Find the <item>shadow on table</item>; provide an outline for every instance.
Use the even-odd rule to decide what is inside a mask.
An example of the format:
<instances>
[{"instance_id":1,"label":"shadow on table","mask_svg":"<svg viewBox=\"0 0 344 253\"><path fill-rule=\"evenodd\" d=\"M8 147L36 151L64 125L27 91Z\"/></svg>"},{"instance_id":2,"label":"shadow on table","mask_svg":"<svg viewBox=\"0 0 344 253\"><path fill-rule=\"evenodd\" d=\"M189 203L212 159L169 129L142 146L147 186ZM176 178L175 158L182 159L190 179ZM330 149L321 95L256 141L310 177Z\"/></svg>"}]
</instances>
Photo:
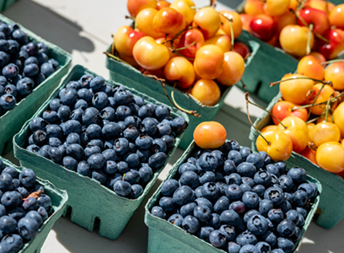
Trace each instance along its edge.
<instances>
[{"instance_id":1,"label":"shadow on table","mask_svg":"<svg viewBox=\"0 0 344 253\"><path fill-rule=\"evenodd\" d=\"M17 2L2 14L16 22L17 22L43 38L55 44L70 53L75 50L86 52L91 52L96 48L91 40L79 34L84 30L77 24L72 22L47 8L32 1L26 0L22 0Z\"/></svg>"}]
</instances>

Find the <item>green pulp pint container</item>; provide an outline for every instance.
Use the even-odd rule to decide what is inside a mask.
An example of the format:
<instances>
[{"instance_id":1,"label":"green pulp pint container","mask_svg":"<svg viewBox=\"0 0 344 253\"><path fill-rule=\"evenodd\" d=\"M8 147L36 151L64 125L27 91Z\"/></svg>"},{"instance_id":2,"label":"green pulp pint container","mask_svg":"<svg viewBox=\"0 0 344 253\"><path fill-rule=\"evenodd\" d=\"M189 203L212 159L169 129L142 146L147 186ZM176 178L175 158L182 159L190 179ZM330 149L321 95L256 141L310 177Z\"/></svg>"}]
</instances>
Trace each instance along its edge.
<instances>
[{"instance_id":1,"label":"green pulp pint container","mask_svg":"<svg viewBox=\"0 0 344 253\"><path fill-rule=\"evenodd\" d=\"M96 218L100 220L99 235L111 239L115 239L119 236L129 220L157 179L159 173L166 165L175 151L180 141L180 137L176 137L173 149L168 155L167 160L163 168L156 172L151 180L146 186L142 195L136 199L129 199L119 196L112 190L102 185L97 181L88 177L79 174L51 161L43 157L27 151L23 146L26 145L29 134L29 128L30 120L28 120L18 134L16 134L13 140L15 157L19 160L21 165L32 168L37 174L40 177L48 180L58 187L67 191L69 195L68 205L71 209L71 221L93 232ZM42 105L38 111L33 117L40 116L47 108L51 100L57 96L60 90L64 88L69 81L74 80L79 80L82 75L89 74L96 76L96 74L79 65L75 65L62 84L58 87L46 102ZM161 103L152 98L133 89L126 87L126 83L121 83L136 96L140 96L146 101L150 102L157 105ZM182 116L188 121L186 114L174 110L170 108L172 117ZM111 81L107 81L108 84L113 86L119 84Z\"/></svg>"},{"instance_id":2,"label":"green pulp pint container","mask_svg":"<svg viewBox=\"0 0 344 253\"><path fill-rule=\"evenodd\" d=\"M72 59L71 55L55 45L45 40L26 29L20 25L20 28L28 35L29 41L42 42L46 44L49 48L49 57L51 57L58 61L60 65L59 69L56 71L34 89L31 94L22 99L13 109L8 111L0 117L0 155L7 152L12 149L12 137L20 130L22 126L38 109L42 103L46 100L59 84L61 79L68 71ZM7 23L13 23L13 21L0 14L0 21Z\"/></svg>"},{"instance_id":3,"label":"green pulp pint container","mask_svg":"<svg viewBox=\"0 0 344 253\"><path fill-rule=\"evenodd\" d=\"M38 183L43 186L46 194L51 198L52 202L52 207L54 212L52 214L42 225L39 230L39 232L37 236L28 242L24 244L23 248L17 253L39 253L47 237L55 222L60 218L63 213L65 209L68 198L66 191L58 189L52 184L48 181L43 180L39 178L37 178ZM23 168L14 165L9 161L3 158L0 158L6 166L15 168L19 173Z\"/></svg>"},{"instance_id":4,"label":"green pulp pint container","mask_svg":"<svg viewBox=\"0 0 344 253\"><path fill-rule=\"evenodd\" d=\"M299 166L304 168L308 174L318 179L321 183L323 189L319 206L321 211L320 215L315 222L320 226L329 229L335 226L344 216L344 180L340 177L324 170L319 167L306 158L297 153L292 152L291 157L286 162L288 166ZM268 125L274 125L269 114L265 112L253 123L259 130ZM257 148L255 144L258 137L258 134L252 126L249 137L252 142L252 150L257 151ZM278 94L271 102L266 109L271 111L271 109L281 96Z\"/></svg>"},{"instance_id":5,"label":"green pulp pint container","mask_svg":"<svg viewBox=\"0 0 344 253\"><path fill-rule=\"evenodd\" d=\"M106 66L110 73L110 80L112 80L123 83L128 83L131 87L152 97L166 104L171 104L166 96L160 83L153 79L145 76L137 69L129 65L107 57L106 60ZM193 132L197 125L202 122L212 120L224 103L226 96L232 87L225 87L221 92L221 97L218 103L213 106L205 106L200 104L197 100L193 99L184 92L176 89L174 93L176 102L182 107L188 110L196 110L202 117L189 116L190 123L188 128L185 132L179 147L183 149L187 148L193 138ZM246 61L246 68L248 67L254 58L260 45L252 40L246 40L244 43L250 48L251 54ZM166 85L167 92L170 96L173 87ZM106 52L111 53L111 45Z\"/></svg>"},{"instance_id":6,"label":"green pulp pint container","mask_svg":"<svg viewBox=\"0 0 344 253\"><path fill-rule=\"evenodd\" d=\"M225 251L214 247L209 243L193 235L188 233L181 228L170 223L165 220L152 215L150 212L151 208L157 204L158 200L161 196L161 185L148 201L145 207L145 222L149 229L148 246L148 253L158 253L162 252L167 253L225 253ZM179 166L192 154L194 149L197 147L193 141L181 157L176 163L166 179L174 178L177 175ZM301 232L301 236L295 246L296 249L301 240L303 235L308 227L314 215L318 205L320 197L317 196L311 210L308 214ZM308 175L306 181L316 183L320 193L321 191L321 185L318 180Z\"/></svg>"},{"instance_id":7,"label":"green pulp pint container","mask_svg":"<svg viewBox=\"0 0 344 253\"><path fill-rule=\"evenodd\" d=\"M4 11L17 1L19 0L0 0L0 12L3 12Z\"/></svg>"}]
</instances>

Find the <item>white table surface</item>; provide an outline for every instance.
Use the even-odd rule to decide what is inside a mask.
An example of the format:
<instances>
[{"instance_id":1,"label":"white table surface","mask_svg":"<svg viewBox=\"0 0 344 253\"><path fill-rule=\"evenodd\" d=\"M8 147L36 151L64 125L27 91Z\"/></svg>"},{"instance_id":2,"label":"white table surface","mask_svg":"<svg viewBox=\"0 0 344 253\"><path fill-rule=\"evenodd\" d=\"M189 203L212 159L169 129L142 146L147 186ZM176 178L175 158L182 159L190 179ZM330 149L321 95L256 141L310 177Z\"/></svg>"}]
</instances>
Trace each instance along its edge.
<instances>
[{"instance_id":1,"label":"white table surface","mask_svg":"<svg viewBox=\"0 0 344 253\"><path fill-rule=\"evenodd\" d=\"M27 28L71 53L73 57L73 64L80 64L107 78L109 73L105 67L105 57L102 53L111 43L111 33L115 33L118 28L130 22L123 17L127 14L126 5L126 0L100 0L96 1L86 0L20 0L2 14L23 25ZM182 150L178 149L171 162L159 177L158 181L128 223L122 234L115 242L98 236L95 232L90 232L64 218L60 218L55 224L46 241L41 251L43 253L93 253L97 252L108 253L112 252L135 253L143 253L147 251L148 229L143 222L144 214L144 206L149 197L166 176L172 165L182 153ZM244 92L234 86L226 98L226 103L214 119L220 122L226 127L228 138L234 138L244 145L251 146L248 138L249 126L245 110ZM303 240L298 252L317 253L344 253L344 239L342 239L344 231L344 221L342 221L332 230L323 229L312 222ZM259 109L250 107L250 112L253 119L262 113ZM196 6L203 6L208 4L209 0L195 0ZM17 164L12 152L4 156ZM229 8L218 2L217 9L227 9ZM225 2L234 5L239 1L223 0ZM259 99L252 96L252 100L264 105Z\"/></svg>"}]
</instances>

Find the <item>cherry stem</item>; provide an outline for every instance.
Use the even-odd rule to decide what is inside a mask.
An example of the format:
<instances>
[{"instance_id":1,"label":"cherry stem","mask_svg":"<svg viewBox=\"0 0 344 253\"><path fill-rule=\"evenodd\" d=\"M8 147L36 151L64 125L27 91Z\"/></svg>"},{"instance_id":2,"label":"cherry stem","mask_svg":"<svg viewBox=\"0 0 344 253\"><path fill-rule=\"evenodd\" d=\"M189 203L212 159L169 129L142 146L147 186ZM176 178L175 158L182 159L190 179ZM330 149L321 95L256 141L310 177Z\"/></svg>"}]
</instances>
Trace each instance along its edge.
<instances>
[{"instance_id":1,"label":"cherry stem","mask_svg":"<svg viewBox=\"0 0 344 253\"><path fill-rule=\"evenodd\" d=\"M323 83L321 87L315 97L312 103L306 119L306 121L308 120L310 116L316 100L317 100L318 97L325 85L325 83Z\"/></svg>"},{"instance_id":2,"label":"cherry stem","mask_svg":"<svg viewBox=\"0 0 344 253\"><path fill-rule=\"evenodd\" d=\"M312 106L312 104L308 104L306 105L300 106L291 108L291 111L294 111L299 109L311 107ZM344 95L344 93L341 93L341 94L332 98L331 97L331 102L335 102L337 99L338 98L339 98ZM325 102L321 102L319 103L313 104L313 106L315 106L322 105L327 103L327 101L323 101Z\"/></svg>"},{"instance_id":3,"label":"cherry stem","mask_svg":"<svg viewBox=\"0 0 344 253\"><path fill-rule=\"evenodd\" d=\"M332 83L331 81L327 81L313 78L308 77L296 76L298 77L289 78L274 82L270 82L270 87L273 87L282 82L289 81L297 79L301 79L312 80L316 82L317 82L330 85L332 88Z\"/></svg>"},{"instance_id":4,"label":"cherry stem","mask_svg":"<svg viewBox=\"0 0 344 253\"><path fill-rule=\"evenodd\" d=\"M130 66L133 66L131 65L125 61L114 55L109 53L110 52L104 52L104 54L110 58L111 58L118 61L122 62Z\"/></svg>"},{"instance_id":5,"label":"cherry stem","mask_svg":"<svg viewBox=\"0 0 344 253\"><path fill-rule=\"evenodd\" d=\"M297 9L297 11L303 8L305 4L307 1L308 0L300 0L302 1L298 0L298 4L299 2Z\"/></svg>"},{"instance_id":6,"label":"cherry stem","mask_svg":"<svg viewBox=\"0 0 344 253\"><path fill-rule=\"evenodd\" d=\"M261 137L265 140L268 145L271 145L271 142L269 142L257 128L252 122L249 114L249 104L250 102L248 98L248 92L245 93L246 105L246 113L249 121L251 125Z\"/></svg>"},{"instance_id":7,"label":"cherry stem","mask_svg":"<svg viewBox=\"0 0 344 253\"><path fill-rule=\"evenodd\" d=\"M133 20L133 24L130 26L134 29L136 29L136 18L131 16L125 15L125 18L128 19L129 19Z\"/></svg>"},{"instance_id":8,"label":"cherry stem","mask_svg":"<svg viewBox=\"0 0 344 253\"><path fill-rule=\"evenodd\" d=\"M309 31L308 35L307 46L306 53L307 55L310 54L311 50L311 39L313 38L311 38L314 26L315 25L311 24L309 26Z\"/></svg>"},{"instance_id":9,"label":"cherry stem","mask_svg":"<svg viewBox=\"0 0 344 253\"><path fill-rule=\"evenodd\" d=\"M240 81L242 85L242 86L245 90L246 86L242 79L240 79Z\"/></svg>"},{"instance_id":10,"label":"cherry stem","mask_svg":"<svg viewBox=\"0 0 344 253\"><path fill-rule=\"evenodd\" d=\"M338 62L344 62L344 59L334 59L336 60L332 60L320 63L321 65L325 65Z\"/></svg>"},{"instance_id":11,"label":"cherry stem","mask_svg":"<svg viewBox=\"0 0 344 253\"><path fill-rule=\"evenodd\" d=\"M310 142L308 142L307 146L311 149L315 151L317 150L317 149L314 143Z\"/></svg>"},{"instance_id":12,"label":"cherry stem","mask_svg":"<svg viewBox=\"0 0 344 253\"><path fill-rule=\"evenodd\" d=\"M192 42L190 45L183 47L175 49L173 49L169 48L169 49L172 53L176 53L178 51L186 49L196 44L196 41Z\"/></svg>"},{"instance_id":13,"label":"cherry stem","mask_svg":"<svg viewBox=\"0 0 344 253\"><path fill-rule=\"evenodd\" d=\"M197 111L193 110L187 110L179 106L175 100L174 95L174 91L177 84L177 82L175 82L173 86L172 92L171 93L171 97L176 108L186 113L194 116L198 118L201 116Z\"/></svg>"},{"instance_id":14,"label":"cherry stem","mask_svg":"<svg viewBox=\"0 0 344 253\"><path fill-rule=\"evenodd\" d=\"M286 129L288 128L274 115L269 111L259 105L252 102L248 99L248 95L246 97L246 95L249 92L246 92L245 95L246 102L251 104L263 110L269 114L269 115L273 117Z\"/></svg>"},{"instance_id":15,"label":"cherry stem","mask_svg":"<svg viewBox=\"0 0 344 253\"><path fill-rule=\"evenodd\" d=\"M325 113L326 111L325 116L325 121L328 122L328 112L329 112L331 108L330 103L332 95L331 95L327 101L326 106Z\"/></svg>"},{"instance_id":16,"label":"cherry stem","mask_svg":"<svg viewBox=\"0 0 344 253\"><path fill-rule=\"evenodd\" d=\"M229 18L223 14L219 12L218 13L229 21L230 28L231 40L231 48L233 48L234 44L234 31L233 26L232 22L233 24L233 19L231 18Z\"/></svg>"}]
</instances>

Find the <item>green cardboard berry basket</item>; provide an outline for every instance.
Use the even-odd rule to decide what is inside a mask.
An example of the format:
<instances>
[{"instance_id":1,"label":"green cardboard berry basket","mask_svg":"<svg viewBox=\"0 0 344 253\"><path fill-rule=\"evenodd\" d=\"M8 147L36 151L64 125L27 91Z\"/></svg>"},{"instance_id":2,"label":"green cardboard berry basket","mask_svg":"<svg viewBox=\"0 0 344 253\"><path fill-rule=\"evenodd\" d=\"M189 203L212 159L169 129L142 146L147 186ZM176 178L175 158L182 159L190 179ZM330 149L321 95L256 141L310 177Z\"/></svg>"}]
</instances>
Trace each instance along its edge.
<instances>
[{"instance_id":1,"label":"green cardboard berry basket","mask_svg":"<svg viewBox=\"0 0 344 253\"><path fill-rule=\"evenodd\" d=\"M175 138L175 143L173 148L168 155L166 162L162 169L154 173L152 180L147 184L142 195L136 199L129 199L119 196L112 190L102 185L97 181L88 177L81 175L74 171L69 170L50 160L30 152L24 148L29 134L29 128L30 120L28 120L17 134L13 137L15 157L20 161L21 166L30 167L35 171L39 177L49 180L58 187L67 191L69 195L68 205L71 209L71 221L93 232L96 218L100 220L99 235L111 239L117 239L133 214L147 194L157 179L159 173L163 170L178 146L181 136ZM67 76L46 102L42 105L33 118L42 115L48 106L51 100L57 96L60 90L64 88L69 81L74 80L79 80L82 75L89 74L96 76L96 74L77 64ZM123 85L135 95L142 97L146 101L153 103L157 105L161 103L150 97L131 88L126 87L126 82L121 85ZM188 122L188 118L185 113L176 112L170 107L172 117L183 116ZM106 81L110 85L120 84L112 81Z\"/></svg>"},{"instance_id":2,"label":"green cardboard berry basket","mask_svg":"<svg viewBox=\"0 0 344 253\"><path fill-rule=\"evenodd\" d=\"M57 60L60 65L59 69L56 71L40 84L26 97L16 104L15 108L7 112L0 117L0 155L6 153L12 149L12 136L19 131L21 127L37 110L40 106L50 95L56 88L60 82L61 79L68 71L72 58L70 54L53 44L36 35L19 24L21 29L28 35L30 41L43 42L49 47L49 56ZM0 21L7 23L16 23L0 14Z\"/></svg>"},{"instance_id":3,"label":"green cardboard berry basket","mask_svg":"<svg viewBox=\"0 0 344 253\"><path fill-rule=\"evenodd\" d=\"M0 12L3 12L4 11L17 1L19 0L0 0Z\"/></svg>"},{"instance_id":4,"label":"green cardboard berry basket","mask_svg":"<svg viewBox=\"0 0 344 253\"><path fill-rule=\"evenodd\" d=\"M161 197L161 184L156 191L148 201L145 207L145 222L149 229L148 246L148 253L161 253L159 252L169 253L225 253L225 251L214 247L209 243L191 234L159 217L153 216L150 212L151 208L158 202L159 197ZM178 172L179 166L192 154L194 149L198 147L196 145L193 141L174 166L167 177L167 179L174 178ZM305 220L305 224L301 232L301 236L295 245L295 249L297 248L315 213L320 199L319 194L316 198L313 206ZM323 190L318 180L308 175L307 178L308 182L316 183L319 193Z\"/></svg>"},{"instance_id":5,"label":"green cardboard berry basket","mask_svg":"<svg viewBox=\"0 0 344 253\"><path fill-rule=\"evenodd\" d=\"M106 60L106 66L110 74L110 80L126 83L130 83L130 86L166 104L171 104L165 95L161 84L157 81L151 78L142 75L140 71L129 65L107 57ZM202 117L189 116L190 121L188 129L185 132L179 147L183 149L187 148L193 138L193 132L197 125L202 122L212 120L224 103L226 96L232 87L228 87L221 91L222 95L218 103L213 106L205 106L200 104L197 100L193 99L184 92L177 89L175 90L174 94L176 102L182 107L188 110L196 110ZM247 69L253 60L260 45L252 40L246 40L244 43L250 48L251 54L247 59L245 64ZM173 87L166 85L167 94L171 94ZM111 45L106 52L111 53ZM244 74L246 76L246 69Z\"/></svg>"},{"instance_id":6,"label":"green cardboard berry basket","mask_svg":"<svg viewBox=\"0 0 344 253\"><path fill-rule=\"evenodd\" d=\"M28 242L24 244L23 248L17 253L39 253L47 237L55 222L60 218L63 213L65 209L68 198L67 192L56 188L55 186L48 181L38 178L37 180L39 184L43 186L46 194L51 198L52 202L53 213L49 217L42 225L39 230L39 232L37 236ZM14 167L19 173L23 168L16 166L9 161L5 159L0 157L4 164L9 167Z\"/></svg>"},{"instance_id":7,"label":"green cardboard berry basket","mask_svg":"<svg viewBox=\"0 0 344 253\"><path fill-rule=\"evenodd\" d=\"M308 174L316 178L321 182L323 190L320 203L319 204L320 214L316 221L319 226L329 229L333 228L344 216L344 180L340 177L324 170L314 164L308 159L295 152L292 152L291 157L286 162L288 166L299 166L304 168ZM253 123L259 130L268 125L273 123L269 114L265 112ZM249 138L252 142L252 150L257 151L256 140L258 137L258 133L251 127ZM270 111L275 103L277 103L281 96L279 93L270 103L266 109Z\"/></svg>"}]
</instances>

